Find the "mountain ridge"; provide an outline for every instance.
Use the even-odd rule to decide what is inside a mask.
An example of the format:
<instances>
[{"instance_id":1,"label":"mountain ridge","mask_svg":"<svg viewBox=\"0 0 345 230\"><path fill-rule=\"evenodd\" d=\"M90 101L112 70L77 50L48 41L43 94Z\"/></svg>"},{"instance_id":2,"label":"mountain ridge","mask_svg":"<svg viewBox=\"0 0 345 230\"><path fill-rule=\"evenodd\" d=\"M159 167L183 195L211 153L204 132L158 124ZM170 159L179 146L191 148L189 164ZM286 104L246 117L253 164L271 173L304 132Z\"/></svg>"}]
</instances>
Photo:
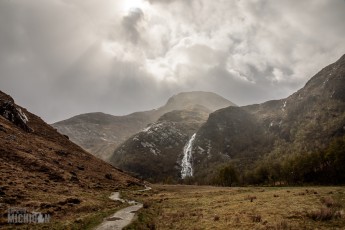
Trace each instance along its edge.
<instances>
[{"instance_id":1,"label":"mountain ridge","mask_svg":"<svg viewBox=\"0 0 345 230\"><path fill-rule=\"evenodd\" d=\"M269 101L259 104L245 106L237 108L231 107L219 110L211 114L207 122L201 127L197 133L193 150L197 177L201 181L217 167L221 167L223 158L230 157L236 166L241 171L244 165L251 165L253 160L250 157L255 157L254 161L262 157L279 158L298 154L320 152L327 148L334 139L336 134L340 136L344 134L345 126L345 54L338 61L325 67L310 79L301 89L284 99ZM253 136L258 140L250 141L252 134L250 127L243 129L241 135L246 137L236 141L236 148L231 137L237 131L233 127L233 121L242 127L234 116L242 110L241 119L245 119L245 113L250 114L255 117L256 121L250 125L262 131L258 134ZM210 143L212 159L208 160L206 156L199 150L207 147L205 143ZM242 161L236 163L236 158L247 158L248 162ZM243 122L248 124L249 120ZM212 167L208 166L213 163ZM208 168L208 172L204 170Z\"/></svg>"},{"instance_id":2,"label":"mountain ridge","mask_svg":"<svg viewBox=\"0 0 345 230\"><path fill-rule=\"evenodd\" d=\"M244 179L246 172L262 159L271 158L283 160L299 154L310 154L324 151L337 136L343 136L345 132L345 54L338 61L327 66L317 73L298 91L283 99L267 101L263 103L238 107L232 106L220 109L211 113L205 122L200 122L198 128L194 130L196 134L192 144L192 154L191 163L194 167L195 177L192 179L199 183L212 183L218 169L225 164L233 163ZM145 172L151 164L147 163L143 164L131 165L131 160L135 161L134 156L140 158L140 154L146 154L146 158L151 156L149 150L145 151L141 149L140 142L144 142L148 145L154 143L162 153L166 146L158 145L156 140L148 135L144 135L143 131L133 136L136 140L128 140L122 145L116 149L111 160L112 164L142 176L146 179L157 181L157 176L149 176ZM188 142L193 133L185 134L184 139L172 134L172 139L180 143L176 146L175 152L168 150L169 157L174 156L175 162L170 161L170 165L164 165L171 169L174 163L175 170L171 170L172 174L164 174L164 178L158 178L160 182L170 178L177 182L180 176L178 172L181 168L180 160L183 148ZM170 130L174 130L179 125L175 123L156 130L158 136L162 136ZM132 155L128 160L124 154ZM182 120L179 124L186 125ZM136 166L141 169L137 172ZM121 157L126 160L124 164Z\"/></svg>"},{"instance_id":3,"label":"mountain ridge","mask_svg":"<svg viewBox=\"0 0 345 230\"><path fill-rule=\"evenodd\" d=\"M108 160L117 146L125 141L131 136L143 129L149 124L155 122L165 113L198 105L203 106L209 106L211 111L217 108L229 106L234 106L235 104L220 96L214 93L199 91L195 91L191 92L183 92L170 97L164 105L156 109L141 112L137 112L122 116L117 116L101 113L91 113L78 115L66 120L65 120L52 124L59 132L69 136L71 140L102 159Z\"/></svg>"}]
</instances>

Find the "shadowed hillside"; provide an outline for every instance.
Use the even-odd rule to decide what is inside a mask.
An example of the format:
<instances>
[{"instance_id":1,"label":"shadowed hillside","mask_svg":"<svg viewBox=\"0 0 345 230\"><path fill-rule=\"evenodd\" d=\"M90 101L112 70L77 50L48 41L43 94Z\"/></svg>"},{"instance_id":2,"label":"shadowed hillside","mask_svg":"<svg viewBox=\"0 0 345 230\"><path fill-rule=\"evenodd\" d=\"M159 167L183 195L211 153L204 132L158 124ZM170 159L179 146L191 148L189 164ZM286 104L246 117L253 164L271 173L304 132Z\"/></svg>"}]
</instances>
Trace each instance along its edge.
<instances>
[{"instance_id":1,"label":"shadowed hillside","mask_svg":"<svg viewBox=\"0 0 345 230\"><path fill-rule=\"evenodd\" d=\"M306 83L305 87L285 99L270 101L260 104L241 107L231 107L223 109L211 114L207 122L201 127L197 133L193 151L193 161L195 168L197 180L204 181L211 181L216 169L226 162L232 162L244 177L244 168L252 172L252 168L258 166L253 176L262 175L263 179L257 182L263 183L272 181L277 177L292 182L303 182L304 176L291 176L291 171L302 173L303 166L299 169L293 169L287 164L298 165L295 161L293 164L291 159L300 155L310 159L306 162L317 161L314 165L310 165L310 173L326 168L322 164L328 164L326 159L318 161L314 153L319 153L321 158L327 154L322 154L332 143L345 135L345 55L336 62L324 68ZM273 164L277 167L273 172ZM264 163L267 167L261 168Z\"/></svg>"}]
</instances>

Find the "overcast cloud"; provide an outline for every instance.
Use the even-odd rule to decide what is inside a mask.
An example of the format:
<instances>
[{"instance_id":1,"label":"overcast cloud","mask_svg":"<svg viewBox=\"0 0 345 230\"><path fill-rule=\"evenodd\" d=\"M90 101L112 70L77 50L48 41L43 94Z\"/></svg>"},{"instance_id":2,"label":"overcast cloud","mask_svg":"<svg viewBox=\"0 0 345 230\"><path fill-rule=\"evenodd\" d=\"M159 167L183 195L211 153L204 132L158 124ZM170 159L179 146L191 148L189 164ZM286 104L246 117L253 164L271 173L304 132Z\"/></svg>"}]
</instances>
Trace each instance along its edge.
<instances>
[{"instance_id":1,"label":"overcast cloud","mask_svg":"<svg viewBox=\"0 0 345 230\"><path fill-rule=\"evenodd\" d=\"M286 97L304 85L308 79L325 66L337 60L345 51L345 0L339 0L164 0L9 0L0 0L0 89L14 97L17 103L27 108L49 122L54 122L82 113L99 111L116 115L155 108L164 104L170 96L179 92L199 90L216 92L239 105L251 104Z\"/></svg>"}]
</instances>

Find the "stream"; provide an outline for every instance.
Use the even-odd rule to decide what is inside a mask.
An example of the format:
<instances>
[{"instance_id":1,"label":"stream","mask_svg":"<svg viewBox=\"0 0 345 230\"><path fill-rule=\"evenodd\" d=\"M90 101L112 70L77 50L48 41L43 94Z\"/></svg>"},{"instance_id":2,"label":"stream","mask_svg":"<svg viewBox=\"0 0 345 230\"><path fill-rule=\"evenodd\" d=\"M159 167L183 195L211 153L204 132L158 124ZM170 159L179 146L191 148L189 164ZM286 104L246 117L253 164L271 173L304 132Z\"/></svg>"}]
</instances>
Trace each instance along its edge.
<instances>
[{"instance_id":1,"label":"stream","mask_svg":"<svg viewBox=\"0 0 345 230\"><path fill-rule=\"evenodd\" d=\"M111 194L110 199L115 201L119 201L123 203L127 203L132 206L121 209L112 215L108 217L103 220L102 224L95 228L95 230L121 230L132 222L135 216L136 212L142 208L143 204L140 203L135 201L131 201L125 200L120 198L120 192L115 192ZM141 190L138 190L138 192L142 192L150 190L152 188L145 186L145 189Z\"/></svg>"}]
</instances>

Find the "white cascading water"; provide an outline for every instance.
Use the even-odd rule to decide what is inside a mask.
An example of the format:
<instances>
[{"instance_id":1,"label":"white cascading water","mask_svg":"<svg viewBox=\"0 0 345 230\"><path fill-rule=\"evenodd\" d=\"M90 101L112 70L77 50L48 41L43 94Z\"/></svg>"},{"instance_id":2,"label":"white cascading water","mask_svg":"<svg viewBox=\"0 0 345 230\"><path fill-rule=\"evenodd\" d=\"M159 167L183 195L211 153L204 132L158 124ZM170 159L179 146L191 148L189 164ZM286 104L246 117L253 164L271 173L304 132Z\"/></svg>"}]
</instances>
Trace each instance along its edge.
<instances>
[{"instance_id":1,"label":"white cascading water","mask_svg":"<svg viewBox=\"0 0 345 230\"><path fill-rule=\"evenodd\" d=\"M193 143L195 139L196 134L193 134L193 135L185 146L184 145L182 164L181 163L182 168L181 171L181 175L182 179L186 178L187 177L191 177L193 176L192 159L192 151Z\"/></svg>"}]
</instances>

